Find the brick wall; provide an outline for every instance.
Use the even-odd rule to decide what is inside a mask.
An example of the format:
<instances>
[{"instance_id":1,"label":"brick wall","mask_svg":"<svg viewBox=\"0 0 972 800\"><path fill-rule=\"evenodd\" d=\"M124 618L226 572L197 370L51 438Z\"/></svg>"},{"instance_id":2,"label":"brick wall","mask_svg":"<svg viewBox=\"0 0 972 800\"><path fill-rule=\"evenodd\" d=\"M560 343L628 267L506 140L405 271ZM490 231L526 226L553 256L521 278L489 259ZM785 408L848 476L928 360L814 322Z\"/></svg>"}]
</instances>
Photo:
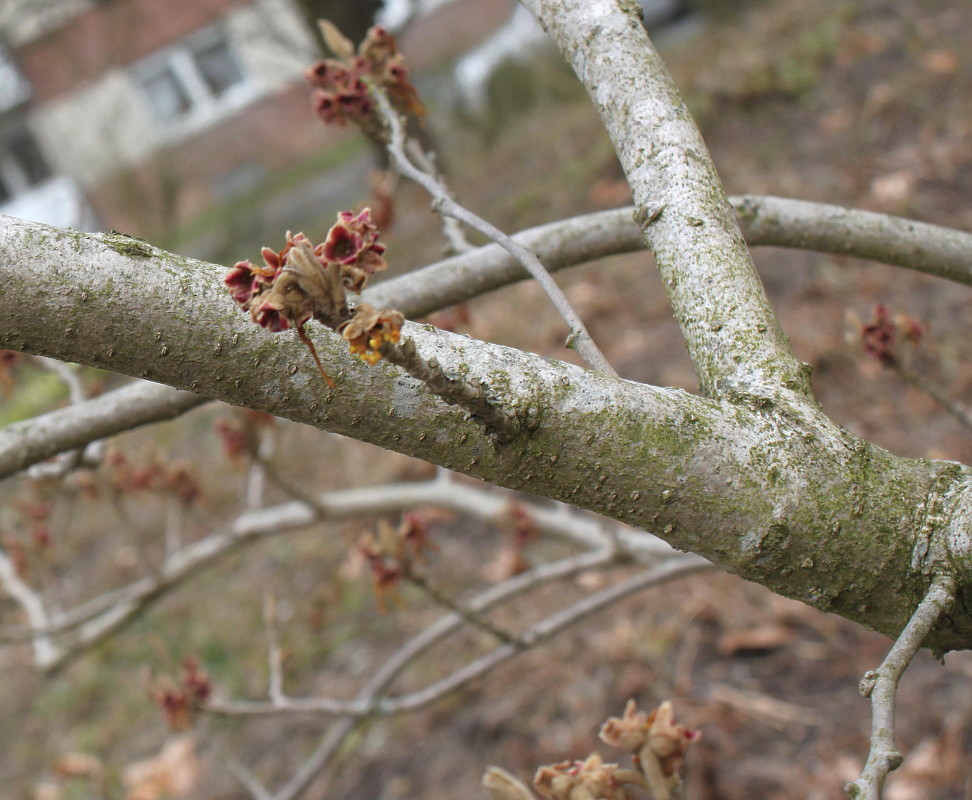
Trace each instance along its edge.
<instances>
[{"instance_id":1,"label":"brick wall","mask_svg":"<svg viewBox=\"0 0 972 800\"><path fill-rule=\"evenodd\" d=\"M76 90L111 68L129 64L179 39L210 22L232 7L246 4L239 0L126 0L97 5L75 18L68 24L17 49L15 55L19 65L35 91L35 102L42 103Z\"/></svg>"}]
</instances>

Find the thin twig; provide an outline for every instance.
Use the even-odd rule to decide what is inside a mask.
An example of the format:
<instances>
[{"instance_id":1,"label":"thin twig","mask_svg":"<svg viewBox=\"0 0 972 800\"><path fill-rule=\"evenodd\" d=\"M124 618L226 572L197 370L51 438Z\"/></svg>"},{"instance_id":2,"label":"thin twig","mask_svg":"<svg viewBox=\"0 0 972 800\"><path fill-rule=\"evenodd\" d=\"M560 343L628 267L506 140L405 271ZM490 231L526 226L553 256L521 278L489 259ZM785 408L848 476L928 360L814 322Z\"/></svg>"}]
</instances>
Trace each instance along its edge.
<instances>
[{"instance_id":1,"label":"thin twig","mask_svg":"<svg viewBox=\"0 0 972 800\"><path fill-rule=\"evenodd\" d=\"M389 659L348 706L349 712L327 732L314 752L284 786L274 794L273 800L292 800L305 790L329 764L345 739L356 727L360 721L374 714L395 714L415 710L478 677L517 654L519 650L510 645L503 645L470 664L459 673L455 673L425 689L385 702L379 700L380 694L410 661L461 623L458 615L449 615L411 641ZM528 629L523 638L531 637L534 644L579 621L595 611L649 586L699 570L711 568L711 564L696 556L680 556L618 585L591 595L566 609ZM520 592L520 578L525 583L532 582L534 575L532 570L497 587L510 594ZM575 566L566 560L546 567ZM480 608L480 604L470 601L470 607ZM490 598L491 604L503 598ZM595 554L584 554L591 559Z\"/></svg>"},{"instance_id":2,"label":"thin twig","mask_svg":"<svg viewBox=\"0 0 972 800\"><path fill-rule=\"evenodd\" d=\"M529 648L536 646L594 613L632 594L662 582L700 570L712 568L708 561L692 555L683 555L672 558L653 568L637 574L613 586L591 594L526 629L517 637L517 641L504 643L444 677L421 689L397 696L381 696L378 689L360 693L356 698L349 700L327 697L298 698L289 697L280 702L260 701L210 702L206 707L207 712L224 716L272 716L294 713L306 714L345 715L356 717L397 715L422 708ZM383 679L375 682L386 685L405 665L417 656L416 648L408 645L392 657L396 666L394 673L385 681L386 669L377 674ZM464 617L453 612L448 618L450 632ZM434 627L436 642L444 636L442 619ZM483 599L479 597L467 604L478 611ZM522 584L517 586L515 593L525 591ZM407 653L407 659L400 656L401 651ZM370 683L365 689L373 689Z\"/></svg>"},{"instance_id":3,"label":"thin twig","mask_svg":"<svg viewBox=\"0 0 972 800\"><path fill-rule=\"evenodd\" d=\"M35 663L42 668L60 657L61 651L51 640L45 630L49 624L49 618L41 596L32 589L17 573L16 567L6 553L0 550L0 584L20 606L26 615L32 630L32 641Z\"/></svg>"},{"instance_id":4,"label":"thin twig","mask_svg":"<svg viewBox=\"0 0 972 800\"><path fill-rule=\"evenodd\" d=\"M60 454L52 461L34 464L27 471L27 476L34 479L59 478L82 466L96 466L103 456L104 447L102 442L95 441ZM78 367L54 359L42 356L35 356L34 360L47 370L55 374L67 387L71 406L85 402L88 398L88 394L78 373Z\"/></svg>"},{"instance_id":5,"label":"thin twig","mask_svg":"<svg viewBox=\"0 0 972 800\"><path fill-rule=\"evenodd\" d=\"M273 796L269 792L249 769L233 756L219 748L219 755L222 762L227 769L240 784L250 793L254 800L273 800Z\"/></svg>"},{"instance_id":6,"label":"thin twig","mask_svg":"<svg viewBox=\"0 0 972 800\"><path fill-rule=\"evenodd\" d=\"M963 406L950 399L934 386L925 382L914 372L896 359L890 366L906 382L931 397L959 422L966 429L972 431L972 414Z\"/></svg>"},{"instance_id":7,"label":"thin twig","mask_svg":"<svg viewBox=\"0 0 972 800\"><path fill-rule=\"evenodd\" d=\"M270 592L264 595L264 604L263 613L267 639L269 676L268 683L268 694L273 702L283 702L285 698L283 687L282 651L279 642L276 623L276 600Z\"/></svg>"},{"instance_id":8,"label":"thin twig","mask_svg":"<svg viewBox=\"0 0 972 800\"><path fill-rule=\"evenodd\" d=\"M448 215L442 215L442 223L443 233L449 244L450 249L456 254L466 253L476 249L468 240L458 219ZM434 176L444 191L448 191L442 178L431 159L414 140L408 140L407 145L409 156L418 168L430 175Z\"/></svg>"},{"instance_id":9,"label":"thin twig","mask_svg":"<svg viewBox=\"0 0 972 800\"><path fill-rule=\"evenodd\" d=\"M423 186L434 199L434 208L441 213L455 218L484 234L507 250L530 274L539 283L570 328L571 333L568 339L568 346L572 347L595 369L610 375L617 374L595 344L582 321L563 292L539 259L531 252L489 223L456 202L434 174L430 174L417 167L409 158L405 151L405 131L398 114L392 107L384 93L378 86L372 86L372 92L379 110L389 127L392 136L386 147L397 168L401 173Z\"/></svg>"},{"instance_id":10,"label":"thin twig","mask_svg":"<svg viewBox=\"0 0 972 800\"><path fill-rule=\"evenodd\" d=\"M437 604L457 615L470 625L488 633L501 642L519 646L523 646L518 637L513 634L499 628L483 615L447 596L431 585L427 579L417 573L410 567L406 566L404 574L405 579Z\"/></svg>"},{"instance_id":11,"label":"thin twig","mask_svg":"<svg viewBox=\"0 0 972 800\"><path fill-rule=\"evenodd\" d=\"M869 754L860 778L844 786L851 800L880 800L885 777L902 763L902 756L895 746L894 735L896 693L901 677L931 631L955 600L956 581L950 576L936 576L928 591L878 669L866 673L861 683L861 693L872 701L872 723Z\"/></svg>"},{"instance_id":12,"label":"thin twig","mask_svg":"<svg viewBox=\"0 0 972 800\"><path fill-rule=\"evenodd\" d=\"M71 641L56 648L45 647L34 666L47 672L61 668L67 661L121 629L145 609L231 551L261 539L304 528L325 520L344 520L366 513L389 512L430 505L452 509L485 521L498 522L507 511L507 497L494 490L436 478L425 482L396 484L332 492L314 499L290 483L280 481L281 488L307 499L243 513L228 527L189 544L167 558L152 575L147 575L122 588L111 590L58 614L50 615L41 607L42 615L22 600L30 595L11 591L11 596L22 605L28 618L27 630L6 632L5 641L28 640L73 632ZM644 559L666 558L674 552L665 542L647 533L613 523L614 536L606 535L600 518L581 511L565 517L561 509L525 502L536 528L551 535L561 536L581 546L599 548L618 543L625 557ZM271 462L266 462L270 479L277 480Z\"/></svg>"}]
</instances>

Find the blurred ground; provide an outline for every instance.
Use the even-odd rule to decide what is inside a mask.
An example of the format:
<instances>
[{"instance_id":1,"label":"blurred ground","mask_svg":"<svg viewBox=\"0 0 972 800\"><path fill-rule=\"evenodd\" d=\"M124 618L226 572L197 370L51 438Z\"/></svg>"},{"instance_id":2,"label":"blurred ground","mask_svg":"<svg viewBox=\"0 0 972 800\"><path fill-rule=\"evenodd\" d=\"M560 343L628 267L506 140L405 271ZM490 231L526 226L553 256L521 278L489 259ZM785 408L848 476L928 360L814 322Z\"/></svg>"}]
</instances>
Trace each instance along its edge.
<instances>
[{"instance_id":1,"label":"blurred ground","mask_svg":"<svg viewBox=\"0 0 972 800\"><path fill-rule=\"evenodd\" d=\"M372 724L351 738L337 769L306 796L358 800L476 797L482 768L493 762L526 779L542 763L585 756L597 747L596 728L633 696L645 707L672 698L680 720L705 734L688 761L688 797L694 800L836 800L866 755L869 706L857 693L858 678L883 658L888 640L726 576L708 575L646 592L421 713ZM885 0L809 4L795 0L767 0L667 48L666 58L699 121L730 193L763 192L875 209L972 230L972 21L964 2ZM259 590L273 591L281 608L289 692L351 695L376 659L437 613L410 594L390 613L378 613L366 579L346 564L350 542L370 521L282 536L230 557L215 571L186 584L118 637L49 680L36 678L11 655L0 654L0 800L117 797L122 765L158 752L166 738L165 724L146 697L144 668L174 674L182 657L195 653L222 692L255 698L267 691ZM827 411L846 427L902 455L972 461L972 436L924 392L865 358L853 335L877 302L926 322L928 334L907 361L926 383L965 403L972 387L969 289L893 268L807 253L759 250L756 263L799 357L815 366L815 387ZM629 200L609 144L566 69L539 56L526 71L503 72L488 121L430 117L458 198L509 231ZM4 486L2 533L28 543L27 508L49 501L54 543L34 560L35 577L66 603L132 577L133 564L158 557L169 503L156 492L117 493L118 473L108 466L62 495L50 487ZM560 279L612 361L630 379L694 389L694 376L649 256L633 255L575 269ZM905 680L897 713L905 764L888 784L888 800L969 800L972 796L972 656L949 654L943 667L922 654ZM131 463L186 462L203 493L183 515L186 540L209 531L237 506L245 473L226 462L212 420L230 412L205 410L119 442ZM278 425L277 455L281 471L313 490L427 476L423 464L302 428ZM202 773L192 798L243 798L218 765L217 742L268 777L287 776L321 733L320 721L308 718L286 724L217 724L197 734ZM524 284L436 316L432 321L481 337L564 358L562 325L533 286ZM435 578L459 592L481 584L506 535L453 518L436 523ZM438 258L443 242L424 195L402 185L388 242L394 270L404 271ZM406 676L400 688L418 687L483 644L472 636L449 644ZM527 621L614 577L597 575L546 593L515 613ZM101 766L100 777L57 778L54 767L70 753L90 754ZM539 542L528 553L535 561L562 552L555 543ZM0 598L0 621L16 618L11 603Z\"/></svg>"}]
</instances>

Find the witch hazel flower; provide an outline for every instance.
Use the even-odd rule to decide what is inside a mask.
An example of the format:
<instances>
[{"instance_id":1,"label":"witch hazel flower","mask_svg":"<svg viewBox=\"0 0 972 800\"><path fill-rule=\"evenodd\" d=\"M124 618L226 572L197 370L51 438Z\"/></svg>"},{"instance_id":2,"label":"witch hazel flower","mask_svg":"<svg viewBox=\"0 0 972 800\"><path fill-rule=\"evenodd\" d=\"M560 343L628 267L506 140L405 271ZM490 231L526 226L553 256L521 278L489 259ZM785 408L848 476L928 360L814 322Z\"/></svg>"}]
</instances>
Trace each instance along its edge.
<instances>
[{"instance_id":1,"label":"witch hazel flower","mask_svg":"<svg viewBox=\"0 0 972 800\"><path fill-rule=\"evenodd\" d=\"M381 140L385 127L376 111L376 105L370 94L369 82L387 92L392 105L401 113L423 116L425 112L416 88L411 82L404 58L398 51L395 36L380 26L371 27L356 51L351 42L331 23L322 20L321 27L328 45L337 58L319 60L305 71L305 78L313 88L312 105L316 114L326 124L344 125L350 122L358 125L368 137Z\"/></svg>"},{"instance_id":2,"label":"witch hazel flower","mask_svg":"<svg viewBox=\"0 0 972 800\"><path fill-rule=\"evenodd\" d=\"M310 350L326 383L333 387L303 326L312 319L338 332L354 321L363 310L366 316L355 329L354 337L345 336L352 344L352 351L364 355L372 364L380 358L377 349L384 341L397 341L403 318L397 311L378 312L364 304L358 311L349 306L347 292L360 293L373 275L387 268L384 245L379 242L379 232L367 208L358 213L341 211L323 243L315 244L302 233L287 233L285 245L279 252L266 247L262 249L263 265L240 260L224 278L234 302L250 315L251 321L272 332L281 332L293 328Z\"/></svg>"}]
</instances>

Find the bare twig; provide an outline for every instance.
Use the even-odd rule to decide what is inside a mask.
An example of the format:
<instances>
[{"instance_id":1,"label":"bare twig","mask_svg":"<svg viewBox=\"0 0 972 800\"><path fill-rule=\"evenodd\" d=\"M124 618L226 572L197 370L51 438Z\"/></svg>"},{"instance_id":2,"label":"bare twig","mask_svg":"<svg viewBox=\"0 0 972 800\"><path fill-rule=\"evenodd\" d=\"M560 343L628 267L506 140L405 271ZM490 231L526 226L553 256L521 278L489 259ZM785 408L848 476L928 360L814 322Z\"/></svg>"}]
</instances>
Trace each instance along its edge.
<instances>
[{"instance_id":1,"label":"bare twig","mask_svg":"<svg viewBox=\"0 0 972 800\"><path fill-rule=\"evenodd\" d=\"M49 618L42 599L17 573L15 566L6 553L0 550L0 584L20 606L26 615L32 630L32 642L35 663L42 668L58 659L62 651L51 641L50 637L45 631L49 624Z\"/></svg>"},{"instance_id":2,"label":"bare twig","mask_svg":"<svg viewBox=\"0 0 972 800\"><path fill-rule=\"evenodd\" d=\"M894 734L896 694L901 677L931 631L955 600L956 581L950 576L936 576L928 591L878 669L866 673L861 683L861 693L872 701L872 724L869 755L860 777L846 785L845 789L852 800L880 800L886 775L900 765L902 758L895 745Z\"/></svg>"},{"instance_id":3,"label":"bare twig","mask_svg":"<svg viewBox=\"0 0 972 800\"><path fill-rule=\"evenodd\" d=\"M459 219L448 215L442 215L442 223L443 233L453 253L459 254L469 252L477 248L468 241ZM428 174L434 176L444 191L448 191L443 180L431 159L414 140L408 140L407 147L410 157L417 167Z\"/></svg>"},{"instance_id":4,"label":"bare twig","mask_svg":"<svg viewBox=\"0 0 972 800\"><path fill-rule=\"evenodd\" d=\"M568 346L572 347L596 370L612 375L617 374L594 343L584 324L566 297L537 256L492 225L453 200L448 191L435 176L422 170L413 163L405 152L405 131L397 112L393 109L383 91L378 86L372 86L372 92L379 110L390 128L391 138L387 148L398 170L403 174L423 186L434 199L434 207L441 213L455 218L484 234L507 250L540 284L558 311L567 323L571 332L568 338Z\"/></svg>"},{"instance_id":5,"label":"bare twig","mask_svg":"<svg viewBox=\"0 0 972 800\"><path fill-rule=\"evenodd\" d=\"M158 384L140 381L92 399L25 421L8 425L0 431L0 478L4 478L59 453L79 447L99 439L148 424L173 418L205 402L206 398Z\"/></svg>"},{"instance_id":6,"label":"bare twig","mask_svg":"<svg viewBox=\"0 0 972 800\"><path fill-rule=\"evenodd\" d=\"M235 779L248 791L254 800L274 800L272 796L252 772L236 758L219 748L219 755L222 762Z\"/></svg>"},{"instance_id":7,"label":"bare twig","mask_svg":"<svg viewBox=\"0 0 972 800\"><path fill-rule=\"evenodd\" d=\"M501 642L523 647L517 636L498 627L482 614L446 595L433 586L425 577L418 574L412 569L407 566L404 577L407 581L420 590L435 603L457 615L470 625L486 632Z\"/></svg>"},{"instance_id":8,"label":"bare twig","mask_svg":"<svg viewBox=\"0 0 972 800\"><path fill-rule=\"evenodd\" d=\"M283 702L285 698L283 690L283 660L276 623L276 601L272 594L267 593L264 598L264 604L263 613L268 645L268 652L269 682L268 694L273 702Z\"/></svg>"},{"instance_id":9,"label":"bare twig","mask_svg":"<svg viewBox=\"0 0 972 800\"><path fill-rule=\"evenodd\" d=\"M354 717L389 716L417 710L486 673L525 650L536 646L594 613L634 593L668 580L712 567L708 562L696 556L689 555L675 557L606 589L593 593L526 629L512 642L506 642L424 688L395 697L381 696L377 690L361 693L353 701L329 697L290 697L267 701L210 702L206 707L207 712L223 716L260 717L287 714L315 714L346 715ZM407 646L392 657L396 667L395 674L418 654L414 648ZM454 626L453 621L465 620L464 616L454 613L447 617L450 632ZM434 627L436 641L445 635L441 619ZM469 608L478 609L484 603L482 595L469 602ZM516 584L515 593L525 591L524 584ZM531 574L530 584L537 585L540 581ZM407 661L400 656L400 652L408 652ZM492 605L500 601L491 597Z\"/></svg>"},{"instance_id":10,"label":"bare twig","mask_svg":"<svg viewBox=\"0 0 972 800\"><path fill-rule=\"evenodd\" d=\"M274 800L292 800L307 788L330 762L344 740L359 720L374 715L398 714L418 709L475 679L516 655L521 649L515 645L504 644L448 676L420 690L394 698L381 698L382 692L412 660L461 624L461 616L450 614L425 630L393 655L351 702L319 698L317 708L313 707L314 701L289 700L294 710L345 714L323 738L317 749L283 787L273 795ZM711 567L704 559L689 555L675 557L652 569L585 598L527 629L519 638L533 646L630 594L668 580ZM536 568L511 579L470 601L468 606L480 611L536 585L539 581L562 577L596 565L607 563L615 556L609 551L587 554ZM212 703L207 707L211 712L250 715L278 714L281 710L266 703L236 703L217 706Z\"/></svg>"},{"instance_id":11,"label":"bare twig","mask_svg":"<svg viewBox=\"0 0 972 800\"><path fill-rule=\"evenodd\" d=\"M104 451L103 443L95 441L60 454L52 461L34 464L28 470L28 477L35 479L54 478L61 477L82 466L93 466L100 462ZM47 370L55 374L65 385L68 389L70 403L72 406L83 402L89 398L76 366L42 356L35 356L34 360Z\"/></svg>"},{"instance_id":12,"label":"bare twig","mask_svg":"<svg viewBox=\"0 0 972 800\"><path fill-rule=\"evenodd\" d=\"M241 514L226 530L214 532L168 556L154 574L145 576L122 588L108 591L65 612L48 614L39 595L18 579L10 566L12 597L22 606L28 618L28 630L8 633L4 638L11 640L35 639L74 632L70 641L57 648L44 646L35 655L35 667L47 671L58 669L68 660L121 629L141 611L230 552L260 539L300 529L324 520L343 520L365 513L380 513L431 505L454 509L486 521L499 522L507 510L507 498L496 491L436 478L427 482L395 484L334 492L313 498L284 480L279 482L287 491L308 499ZM613 537L606 534L601 519L580 511L566 517L560 509L526 503L529 513L538 530L565 537L584 547L611 547L615 539L624 552L641 559L663 558L675 552L664 542L643 532L612 522ZM268 478L278 480L271 469Z\"/></svg>"},{"instance_id":13,"label":"bare twig","mask_svg":"<svg viewBox=\"0 0 972 800\"><path fill-rule=\"evenodd\" d=\"M972 431L972 415L965 407L950 399L937 388L921 378L909 368L896 359L889 366L904 380L910 385L920 390L932 398L960 423L966 429Z\"/></svg>"}]
</instances>

